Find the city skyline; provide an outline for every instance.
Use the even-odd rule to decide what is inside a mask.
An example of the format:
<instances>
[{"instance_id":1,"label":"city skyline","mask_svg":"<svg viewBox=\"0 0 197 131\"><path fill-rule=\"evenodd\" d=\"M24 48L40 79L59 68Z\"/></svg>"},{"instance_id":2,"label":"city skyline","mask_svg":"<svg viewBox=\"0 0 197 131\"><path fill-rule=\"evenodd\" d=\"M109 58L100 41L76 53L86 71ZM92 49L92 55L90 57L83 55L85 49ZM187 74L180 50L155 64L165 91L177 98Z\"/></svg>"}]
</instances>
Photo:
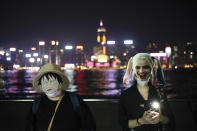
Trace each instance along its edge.
<instances>
[{"instance_id":1,"label":"city skyline","mask_svg":"<svg viewBox=\"0 0 197 131\"><path fill-rule=\"evenodd\" d=\"M19 1L21 0L15 2L1 1L0 8L1 21L0 26L1 30L0 35L0 46L15 46L21 48L28 48L37 44L41 40L46 41L57 40L61 43L71 42L72 43L84 43L90 46L96 45L97 30L100 20L102 20L107 31L106 35L108 40L115 40L120 43L127 39L133 39L136 45L142 47L145 42L154 41L191 41L194 45L196 41L195 35L196 33L195 26L196 28L195 9L192 1L186 2L167 1L163 2L154 1L152 2L148 1L140 2L132 1L132 3L128 1L117 2L113 1L113 3L101 1L97 2L62 2L58 1L54 2L50 1L44 1L40 2L32 1Z\"/></svg>"}]
</instances>

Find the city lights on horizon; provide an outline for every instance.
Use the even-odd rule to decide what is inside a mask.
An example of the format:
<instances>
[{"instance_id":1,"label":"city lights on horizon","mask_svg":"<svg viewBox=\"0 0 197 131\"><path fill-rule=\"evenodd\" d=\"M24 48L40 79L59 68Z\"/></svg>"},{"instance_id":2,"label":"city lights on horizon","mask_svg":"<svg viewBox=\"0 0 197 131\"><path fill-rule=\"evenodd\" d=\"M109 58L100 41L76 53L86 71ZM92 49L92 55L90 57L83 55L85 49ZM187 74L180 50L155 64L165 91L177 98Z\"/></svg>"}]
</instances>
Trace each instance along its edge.
<instances>
[{"instance_id":1,"label":"city lights on horizon","mask_svg":"<svg viewBox=\"0 0 197 131\"><path fill-rule=\"evenodd\" d=\"M167 53L150 53L150 55L155 57L156 56L162 56L166 57L167 55Z\"/></svg>"},{"instance_id":2,"label":"city lights on horizon","mask_svg":"<svg viewBox=\"0 0 197 131\"><path fill-rule=\"evenodd\" d=\"M7 51L6 56L10 56L10 52L9 54Z\"/></svg>"},{"instance_id":3,"label":"city lights on horizon","mask_svg":"<svg viewBox=\"0 0 197 131\"><path fill-rule=\"evenodd\" d=\"M57 45L58 46L59 45L59 41L51 41L51 45L54 45L52 46Z\"/></svg>"},{"instance_id":4,"label":"city lights on horizon","mask_svg":"<svg viewBox=\"0 0 197 131\"><path fill-rule=\"evenodd\" d=\"M38 53L33 53L34 58L35 57L38 57Z\"/></svg>"},{"instance_id":5,"label":"city lights on horizon","mask_svg":"<svg viewBox=\"0 0 197 131\"><path fill-rule=\"evenodd\" d=\"M83 46L78 45L77 47L76 45L76 49L79 50L83 50Z\"/></svg>"},{"instance_id":6,"label":"city lights on horizon","mask_svg":"<svg viewBox=\"0 0 197 131\"><path fill-rule=\"evenodd\" d=\"M65 46L65 49L68 50L72 50L73 48L73 46L67 46L69 45Z\"/></svg>"},{"instance_id":7,"label":"city lights on horizon","mask_svg":"<svg viewBox=\"0 0 197 131\"><path fill-rule=\"evenodd\" d=\"M32 63L36 62L35 61L35 58L29 58L29 62Z\"/></svg>"},{"instance_id":8,"label":"city lights on horizon","mask_svg":"<svg viewBox=\"0 0 197 131\"><path fill-rule=\"evenodd\" d=\"M51 45L55 45L55 41L51 41Z\"/></svg>"},{"instance_id":9,"label":"city lights on horizon","mask_svg":"<svg viewBox=\"0 0 197 131\"><path fill-rule=\"evenodd\" d=\"M19 53L22 53L24 51L22 50L18 50Z\"/></svg>"},{"instance_id":10,"label":"city lights on horizon","mask_svg":"<svg viewBox=\"0 0 197 131\"><path fill-rule=\"evenodd\" d=\"M5 51L1 50L0 51L0 55L4 55L5 53Z\"/></svg>"},{"instance_id":11,"label":"city lights on horizon","mask_svg":"<svg viewBox=\"0 0 197 131\"><path fill-rule=\"evenodd\" d=\"M115 41L107 41L107 44L112 45L113 45L117 42Z\"/></svg>"},{"instance_id":12,"label":"city lights on horizon","mask_svg":"<svg viewBox=\"0 0 197 131\"><path fill-rule=\"evenodd\" d=\"M124 44L128 45L133 44L133 40L124 40Z\"/></svg>"},{"instance_id":13,"label":"city lights on horizon","mask_svg":"<svg viewBox=\"0 0 197 131\"><path fill-rule=\"evenodd\" d=\"M16 50L16 48L10 48L10 50L9 48L10 52L15 52Z\"/></svg>"},{"instance_id":14,"label":"city lights on horizon","mask_svg":"<svg viewBox=\"0 0 197 131\"><path fill-rule=\"evenodd\" d=\"M25 55L28 59L29 58L31 57L31 53L30 55L29 53Z\"/></svg>"},{"instance_id":15,"label":"city lights on horizon","mask_svg":"<svg viewBox=\"0 0 197 131\"><path fill-rule=\"evenodd\" d=\"M136 54L136 49L134 49L137 43L133 44L133 40L127 40L121 41L117 41L113 40L107 40L105 44L103 41L98 44L102 44L97 48L93 48L93 52L91 57L86 51L86 43L71 43L73 42L63 43L66 45L57 46L55 45L59 45L59 41L53 41L46 43L43 41L39 41L39 45L31 47L25 50L24 51L13 47L5 49L0 49L0 58L1 58L10 65L12 63L11 67L16 68L14 64L19 63L22 67L31 66L40 66L47 63L56 63L64 65L65 61L68 62L71 60L71 62L76 64L76 68L83 66L86 66L87 61L94 62L93 67L100 67L105 66L104 63L109 62L111 68L114 61L115 61L119 64L115 67L121 67L120 63L121 64L125 64L128 59L134 54ZM190 51L189 48L193 43L182 43L188 46L183 48L180 44L173 43L163 44L160 49L160 42L152 42L151 44L155 43L154 45L146 47L149 54L154 57L160 60L162 67L167 68L190 68L197 67L196 61L196 56L193 54L196 54L195 50L191 49ZM185 62L184 65L179 63L174 60L174 57L178 57ZM185 57L184 59L180 58L180 52ZM95 62L102 63L104 65L98 66ZM67 53L73 58L69 58L65 57ZM121 53L117 55L117 49ZM80 55L85 55L81 58L78 58L82 56ZM185 65L193 65L191 66L183 66ZM103 53L104 50L107 53ZM155 53L149 53L153 51ZM81 61L78 64L77 61ZM189 62L187 63L188 58ZM179 52L176 54L174 53ZM2 66L5 67L7 66Z\"/></svg>"},{"instance_id":16,"label":"city lights on horizon","mask_svg":"<svg viewBox=\"0 0 197 131\"><path fill-rule=\"evenodd\" d=\"M170 56L172 51L171 52L171 48L172 47L168 46L165 48L165 52L167 53L168 57Z\"/></svg>"},{"instance_id":17,"label":"city lights on horizon","mask_svg":"<svg viewBox=\"0 0 197 131\"><path fill-rule=\"evenodd\" d=\"M93 68L102 67L116 67L120 68L124 67L126 68L129 58L133 57L139 51L135 48L141 45L137 42L132 40L133 38L129 36L124 39L115 41L117 40L114 37L108 38L108 33L106 29L103 25L103 21L101 19L96 32L97 30L97 37L95 37L95 43L85 43L81 43L82 41L75 42L71 41L64 42L60 42L52 38L50 41L42 39L39 41L37 41L35 45L29 48L24 50L20 50L14 46L10 48L0 50L0 60L4 60L0 66L7 69L7 65L14 68L19 68L16 63L21 65L22 67L35 66L40 67L47 63L54 63L63 66L62 69L78 68L84 66ZM183 64L179 62L176 58L179 58L187 64L189 65L191 63L197 67L196 61L195 61L197 57L193 54L196 54L196 51L189 48L189 47L193 46L193 43L189 42L183 44L185 45L180 47L178 43L149 42L147 46L143 46L147 51L150 55L160 60L162 67L167 68L174 68L174 67L178 68L180 64L183 68ZM180 54L184 55L184 59ZM189 68L192 66L184 66ZM92 47L92 52L89 51Z\"/></svg>"},{"instance_id":18,"label":"city lights on horizon","mask_svg":"<svg viewBox=\"0 0 197 131\"><path fill-rule=\"evenodd\" d=\"M40 58L37 58L37 61L40 62L41 61Z\"/></svg>"},{"instance_id":19,"label":"city lights on horizon","mask_svg":"<svg viewBox=\"0 0 197 131\"><path fill-rule=\"evenodd\" d=\"M63 53L64 51L64 49L60 49L60 52Z\"/></svg>"},{"instance_id":20,"label":"city lights on horizon","mask_svg":"<svg viewBox=\"0 0 197 131\"><path fill-rule=\"evenodd\" d=\"M11 61L11 57L6 57L7 62L8 61Z\"/></svg>"},{"instance_id":21,"label":"city lights on horizon","mask_svg":"<svg viewBox=\"0 0 197 131\"><path fill-rule=\"evenodd\" d=\"M16 64L15 65L14 63L13 68L20 68L20 65Z\"/></svg>"},{"instance_id":22,"label":"city lights on horizon","mask_svg":"<svg viewBox=\"0 0 197 131\"><path fill-rule=\"evenodd\" d=\"M66 69L71 69L75 68L75 65L73 64L65 64L64 67Z\"/></svg>"},{"instance_id":23,"label":"city lights on horizon","mask_svg":"<svg viewBox=\"0 0 197 131\"><path fill-rule=\"evenodd\" d=\"M45 42L43 41L39 41L39 45L41 46L45 45Z\"/></svg>"},{"instance_id":24,"label":"city lights on horizon","mask_svg":"<svg viewBox=\"0 0 197 131\"><path fill-rule=\"evenodd\" d=\"M44 55L44 58L47 59L48 59L48 55Z\"/></svg>"},{"instance_id":25,"label":"city lights on horizon","mask_svg":"<svg viewBox=\"0 0 197 131\"><path fill-rule=\"evenodd\" d=\"M37 49L34 47L32 47L31 50L34 51Z\"/></svg>"}]
</instances>

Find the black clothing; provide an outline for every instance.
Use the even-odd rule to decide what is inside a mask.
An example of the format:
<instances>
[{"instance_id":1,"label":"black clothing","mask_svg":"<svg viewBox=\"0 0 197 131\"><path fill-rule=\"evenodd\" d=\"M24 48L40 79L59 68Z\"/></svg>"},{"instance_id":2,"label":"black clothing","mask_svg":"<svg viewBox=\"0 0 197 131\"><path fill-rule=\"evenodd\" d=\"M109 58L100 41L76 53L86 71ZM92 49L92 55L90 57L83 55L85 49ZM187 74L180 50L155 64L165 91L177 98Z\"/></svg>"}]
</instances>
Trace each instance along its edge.
<instances>
[{"instance_id":1,"label":"black clothing","mask_svg":"<svg viewBox=\"0 0 197 131\"><path fill-rule=\"evenodd\" d=\"M68 92L65 92L65 93L57 110L51 129L51 131L78 131L82 128L82 131L95 131L95 125L96 127L95 121L86 103L78 96L80 105L78 112L75 111L71 102ZM46 95L43 95L40 101L38 110L36 114L32 113L32 108L27 119L27 125L26 130L29 131L47 131L49 124L54 113L55 108L58 101L53 101L48 99Z\"/></svg>"},{"instance_id":2,"label":"black clothing","mask_svg":"<svg viewBox=\"0 0 197 131\"><path fill-rule=\"evenodd\" d=\"M149 89L148 100L144 100L144 99L139 92L135 83L133 86L122 92L120 99L119 106L119 122L123 130L124 131L129 131L132 129L129 129L128 125L128 121L130 120L139 118L143 116L144 111L149 110L150 108L149 103L152 101L158 101L158 102L162 100L164 102L160 102L160 107L162 114L168 117L170 122L170 123L174 124L174 120L173 115L171 111L166 98L162 99L164 98L161 99L155 87L151 86L149 86ZM159 127L160 129L161 123L157 124L152 124L142 125L134 128L135 131L158 131Z\"/></svg>"}]
</instances>

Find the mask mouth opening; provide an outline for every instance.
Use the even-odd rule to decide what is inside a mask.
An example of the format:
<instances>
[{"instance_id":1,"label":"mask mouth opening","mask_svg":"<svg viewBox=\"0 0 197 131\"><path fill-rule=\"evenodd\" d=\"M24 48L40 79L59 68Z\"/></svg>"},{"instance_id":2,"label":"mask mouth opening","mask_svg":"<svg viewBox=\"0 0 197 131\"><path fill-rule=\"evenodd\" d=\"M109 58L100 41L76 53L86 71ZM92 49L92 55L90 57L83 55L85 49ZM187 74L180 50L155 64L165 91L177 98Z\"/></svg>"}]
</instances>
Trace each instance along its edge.
<instances>
[{"instance_id":1,"label":"mask mouth opening","mask_svg":"<svg viewBox=\"0 0 197 131\"><path fill-rule=\"evenodd\" d=\"M45 94L49 97L56 97L61 94L61 90L57 90L55 91L50 93L48 92L49 93L45 92Z\"/></svg>"},{"instance_id":2,"label":"mask mouth opening","mask_svg":"<svg viewBox=\"0 0 197 131\"><path fill-rule=\"evenodd\" d=\"M53 89L47 89L47 92L49 92Z\"/></svg>"},{"instance_id":3,"label":"mask mouth opening","mask_svg":"<svg viewBox=\"0 0 197 131\"><path fill-rule=\"evenodd\" d=\"M148 74L146 73L142 73L144 74L140 74L136 75L138 76L140 80L145 81L148 79Z\"/></svg>"}]
</instances>

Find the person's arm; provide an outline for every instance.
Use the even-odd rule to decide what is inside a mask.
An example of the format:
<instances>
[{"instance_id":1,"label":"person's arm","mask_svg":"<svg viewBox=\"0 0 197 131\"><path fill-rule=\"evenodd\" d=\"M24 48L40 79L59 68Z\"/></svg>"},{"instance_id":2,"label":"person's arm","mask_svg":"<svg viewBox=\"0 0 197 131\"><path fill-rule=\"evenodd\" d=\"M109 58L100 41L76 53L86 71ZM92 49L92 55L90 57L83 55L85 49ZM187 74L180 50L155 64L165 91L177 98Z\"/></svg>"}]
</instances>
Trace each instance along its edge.
<instances>
[{"instance_id":1,"label":"person's arm","mask_svg":"<svg viewBox=\"0 0 197 131\"><path fill-rule=\"evenodd\" d=\"M36 131L35 122L35 116L32 111L32 106L31 106L27 114L26 119L25 127L25 131Z\"/></svg>"},{"instance_id":2,"label":"person's arm","mask_svg":"<svg viewBox=\"0 0 197 131\"><path fill-rule=\"evenodd\" d=\"M133 128L144 125L145 124L155 124L159 123L159 119L160 121L159 117L159 113L157 112L153 112L149 110L144 112L142 117L131 120L129 120L128 124L129 128ZM154 115L155 118L153 118Z\"/></svg>"},{"instance_id":3,"label":"person's arm","mask_svg":"<svg viewBox=\"0 0 197 131\"><path fill-rule=\"evenodd\" d=\"M119 115L118 115L119 117L118 118L120 126L121 126L123 131L129 131L132 129L130 128L135 128L139 126L141 126L145 124L151 124L144 118L148 116L147 111L145 111L142 117L138 118L129 119L128 116L128 114L126 108L127 104L125 103L126 99L124 96L125 96L124 92L123 92L120 98L118 111ZM133 115L131 114L130 114L131 116Z\"/></svg>"},{"instance_id":4,"label":"person's arm","mask_svg":"<svg viewBox=\"0 0 197 131\"><path fill-rule=\"evenodd\" d=\"M128 127L130 128L134 128L140 126L144 124L141 119L142 118L136 118L138 119L129 120L128 123Z\"/></svg>"},{"instance_id":5,"label":"person's arm","mask_svg":"<svg viewBox=\"0 0 197 131\"><path fill-rule=\"evenodd\" d=\"M165 124L169 129L174 130L175 130L176 125L175 124L175 119L172 111L169 104L165 94L164 95L164 100L162 104L162 108L161 112L162 114L161 119L161 123Z\"/></svg>"},{"instance_id":6,"label":"person's arm","mask_svg":"<svg viewBox=\"0 0 197 131\"><path fill-rule=\"evenodd\" d=\"M126 109L124 105L124 99L123 92L120 98L120 100L118 104L118 121L122 129L122 131L130 131L129 124L128 115L127 117Z\"/></svg>"},{"instance_id":7,"label":"person's arm","mask_svg":"<svg viewBox=\"0 0 197 131\"><path fill-rule=\"evenodd\" d=\"M168 117L162 114L160 114L160 122L164 124L167 124L169 121Z\"/></svg>"},{"instance_id":8,"label":"person's arm","mask_svg":"<svg viewBox=\"0 0 197 131\"><path fill-rule=\"evenodd\" d=\"M132 58L129 59L129 60L125 74L123 78L123 83L126 87L128 85L128 81L130 78L130 76L132 68Z\"/></svg>"}]
</instances>

